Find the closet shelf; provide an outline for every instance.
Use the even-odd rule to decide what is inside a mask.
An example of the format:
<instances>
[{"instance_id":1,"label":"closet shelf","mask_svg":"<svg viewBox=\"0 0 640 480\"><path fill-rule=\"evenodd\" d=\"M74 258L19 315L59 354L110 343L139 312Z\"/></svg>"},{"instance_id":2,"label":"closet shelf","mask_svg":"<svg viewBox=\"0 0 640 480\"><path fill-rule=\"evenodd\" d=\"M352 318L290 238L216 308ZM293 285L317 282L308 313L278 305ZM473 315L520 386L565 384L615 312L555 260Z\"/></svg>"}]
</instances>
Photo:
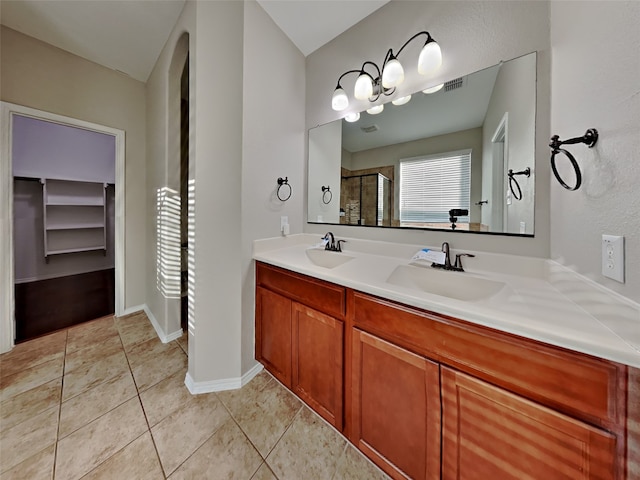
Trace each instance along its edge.
<instances>
[{"instance_id":1,"label":"closet shelf","mask_svg":"<svg viewBox=\"0 0 640 480\"><path fill-rule=\"evenodd\" d=\"M102 250L106 253L106 193L107 183L87 182L52 179L41 179L43 190L43 205L44 257L48 262L48 257L52 255Z\"/></svg>"}]
</instances>

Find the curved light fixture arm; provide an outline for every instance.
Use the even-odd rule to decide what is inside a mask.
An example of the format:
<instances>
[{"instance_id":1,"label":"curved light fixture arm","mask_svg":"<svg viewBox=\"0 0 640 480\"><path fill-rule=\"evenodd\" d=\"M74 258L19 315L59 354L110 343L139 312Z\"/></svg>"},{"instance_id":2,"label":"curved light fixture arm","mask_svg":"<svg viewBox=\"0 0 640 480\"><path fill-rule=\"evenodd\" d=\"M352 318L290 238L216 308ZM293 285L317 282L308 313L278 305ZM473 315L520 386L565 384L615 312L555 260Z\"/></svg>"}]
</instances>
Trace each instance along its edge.
<instances>
[{"instance_id":1,"label":"curved light fixture arm","mask_svg":"<svg viewBox=\"0 0 640 480\"><path fill-rule=\"evenodd\" d=\"M404 48L415 39L420 36L422 35L426 35L427 36L427 40L425 41L425 45L431 41L435 41L434 40L430 34L430 33L426 31L421 31L423 32L419 32L414 35L408 40L405 43L399 50L397 54L395 55L396 59L401 53ZM391 49L388 51L391 52Z\"/></svg>"},{"instance_id":2,"label":"curved light fixture arm","mask_svg":"<svg viewBox=\"0 0 640 480\"><path fill-rule=\"evenodd\" d=\"M373 95L367 99L372 103L377 101L381 95L390 96L396 92L396 86L403 80L404 76L401 65L399 65L401 78L397 83L393 81L388 82L385 80L387 87L383 86L383 80L385 69L390 62L397 59L407 45L417 38L426 35L425 46L431 42L436 42L428 31L422 31L415 34L405 42L395 55L392 48L387 50L381 69L376 63L369 61L365 61L359 70L352 69L345 72L339 77L336 88L334 91L334 99L337 91L342 98L333 106L334 110L340 111L347 107L348 101L343 92L337 90L342 89L341 82L344 77L349 74L354 73L361 75L365 75L370 78L373 88ZM372 66L376 70L373 75L365 70L368 65Z\"/></svg>"}]
</instances>

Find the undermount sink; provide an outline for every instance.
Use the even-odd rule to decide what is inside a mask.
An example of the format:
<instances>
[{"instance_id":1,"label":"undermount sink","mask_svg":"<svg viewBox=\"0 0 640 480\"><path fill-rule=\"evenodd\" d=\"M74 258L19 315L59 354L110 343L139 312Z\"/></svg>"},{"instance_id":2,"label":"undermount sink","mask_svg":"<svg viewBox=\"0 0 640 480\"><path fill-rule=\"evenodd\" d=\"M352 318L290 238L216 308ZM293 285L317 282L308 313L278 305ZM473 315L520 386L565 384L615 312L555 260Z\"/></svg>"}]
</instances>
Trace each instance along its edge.
<instances>
[{"instance_id":1,"label":"undermount sink","mask_svg":"<svg viewBox=\"0 0 640 480\"><path fill-rule=\"evenodd\" d=\"M343 264L353 259L354 257L347 255L343 253L318 249L307 249L306 254L310 261L315 265L326 268L334 268Z\"/></svg>"},{"instance_id":2,"label":"undermount sink","mask_svg":"<svg viewBox=\"0 0 640 480\"><path fill-rule=\"evenodd\" d=\"M507 285L502 282L474 276L461 272L453 272L433 269L429 267L422 267L407 265L400 265L391 273L386 282L393 285L409 288L427 293L448 297L454 299L466 301L476 301L489 298L501 291Z\"/></svg>"}]
</instances>

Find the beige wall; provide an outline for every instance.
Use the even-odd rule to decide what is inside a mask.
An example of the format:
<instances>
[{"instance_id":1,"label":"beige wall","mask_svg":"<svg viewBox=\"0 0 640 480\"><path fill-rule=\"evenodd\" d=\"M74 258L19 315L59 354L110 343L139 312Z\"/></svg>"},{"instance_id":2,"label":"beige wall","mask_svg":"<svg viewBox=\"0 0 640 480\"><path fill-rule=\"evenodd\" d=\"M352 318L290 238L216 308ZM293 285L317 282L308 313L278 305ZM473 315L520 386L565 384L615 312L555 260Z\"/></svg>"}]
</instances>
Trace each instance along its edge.
<instances>
[{"instance_id":1,"label":"beige wall","mask_svg":"<svg viewBox=\"0 0 640 480\"><path fill-rule=\"evenodd\" d=\"M145 303L145 248L146 234L144 226L146 213L145 200L145 85L124 75L2 26L1 31L1 47L0 100L119 129L125 130L125 209L126 213L125 236L125 309Z\"/></svg>"},{"instance_id":2,"label":"beige wall","mask_svg":"<svg viewBox=\"0 0 640 480\"><path fill-rule=\"evenodd\" d=\"M303 226L303 209L306 178L306 158L305 154L306 134L304 123L305 69L305 58L255 1L245 2L244 21L243 121L242 158L242 252L242 370L244 374L254 363L254 317L255 283L254 263L252 259L252 240L260 238L280 236L280 216L288 216L291 233L301 233ZM291 198L283 203L275 197L278 177L288 177L292 188Z\"/></svg>"},{"instance_id":3,"label":"beige wall","mask_svg":"<svg viewBox=\"0 0 640 480\"><path fill-rule=\"evenodd\" d=\"M534 238L519 238L490 235L471 235L460 232L442 232L351 227L336 227L334 231L338 235L436 246L448 240L454 249L465 249L546 257L549 253L549 175L548 152L549 124L549 76L550 54L549 29L549 3L536 1L505 2L448 1L392 1L332 41L307 57L307 69L306 124L308 128L340 118L350 111L359 111L365 108L366 102L352 101L348 111L334 113L329 103L338 77L345 71L359 67L365 59L381 63L388 48L397 49L417 31L428 30L439 43L443 52L443 67L436 76L429 78L419 76L412 67L405 67L405 81L396 94L399 97L417 90L538 50L538 85L536 139L536 229ZM409 66L419 53L419 47L412 44L403 53ZM324 227L306 224L305 232L322 233ZM356 78L349 78L343 86L350 90Z\"/></svg>"},{"instance_id":4,"label":"beige wall","mask_svg":"<svg viewBox=\"0 0 640 480\"><path fill-rule=\"evenodd\" d=\"M582 168L583 185L579 190L571 192L562 188L555 178L551 178L551 257L636 302L640 302L640 192L640 85L640 2L592 2L551 2L551 40L553 48L552 73L551 132L564 139L583 135L588 128L596 128L600 134L598 142L592 150L581 144L567 147ZM626 283L622 284L601 276L601 234L621 235L625 237L626 263Z\"/></svg>"}]
</instances>

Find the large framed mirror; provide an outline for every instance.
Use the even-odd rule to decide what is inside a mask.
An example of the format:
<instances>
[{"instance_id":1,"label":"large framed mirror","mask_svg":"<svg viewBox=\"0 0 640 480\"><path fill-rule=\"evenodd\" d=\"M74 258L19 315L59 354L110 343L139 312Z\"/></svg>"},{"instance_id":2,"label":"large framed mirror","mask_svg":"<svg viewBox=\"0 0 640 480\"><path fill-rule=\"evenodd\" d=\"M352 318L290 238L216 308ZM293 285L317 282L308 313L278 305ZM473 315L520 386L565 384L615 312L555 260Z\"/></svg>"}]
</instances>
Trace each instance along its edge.
<instances>
[{"instance_id":1,"label":"large framed mirror","mask_svg":"<svg viewBox=\"0 0 640 480\"><path fill-rule=\"evenodd\" d=\"M308 187L308 222L394 228L411 228L465 231L479 233L534 236L535 176L536 57L535 52L444 83L441 87L414 93L407 103L385 103L383 111L377 114L362 112L325 124L309 130Z\"/></svg>"}]
</instances>

